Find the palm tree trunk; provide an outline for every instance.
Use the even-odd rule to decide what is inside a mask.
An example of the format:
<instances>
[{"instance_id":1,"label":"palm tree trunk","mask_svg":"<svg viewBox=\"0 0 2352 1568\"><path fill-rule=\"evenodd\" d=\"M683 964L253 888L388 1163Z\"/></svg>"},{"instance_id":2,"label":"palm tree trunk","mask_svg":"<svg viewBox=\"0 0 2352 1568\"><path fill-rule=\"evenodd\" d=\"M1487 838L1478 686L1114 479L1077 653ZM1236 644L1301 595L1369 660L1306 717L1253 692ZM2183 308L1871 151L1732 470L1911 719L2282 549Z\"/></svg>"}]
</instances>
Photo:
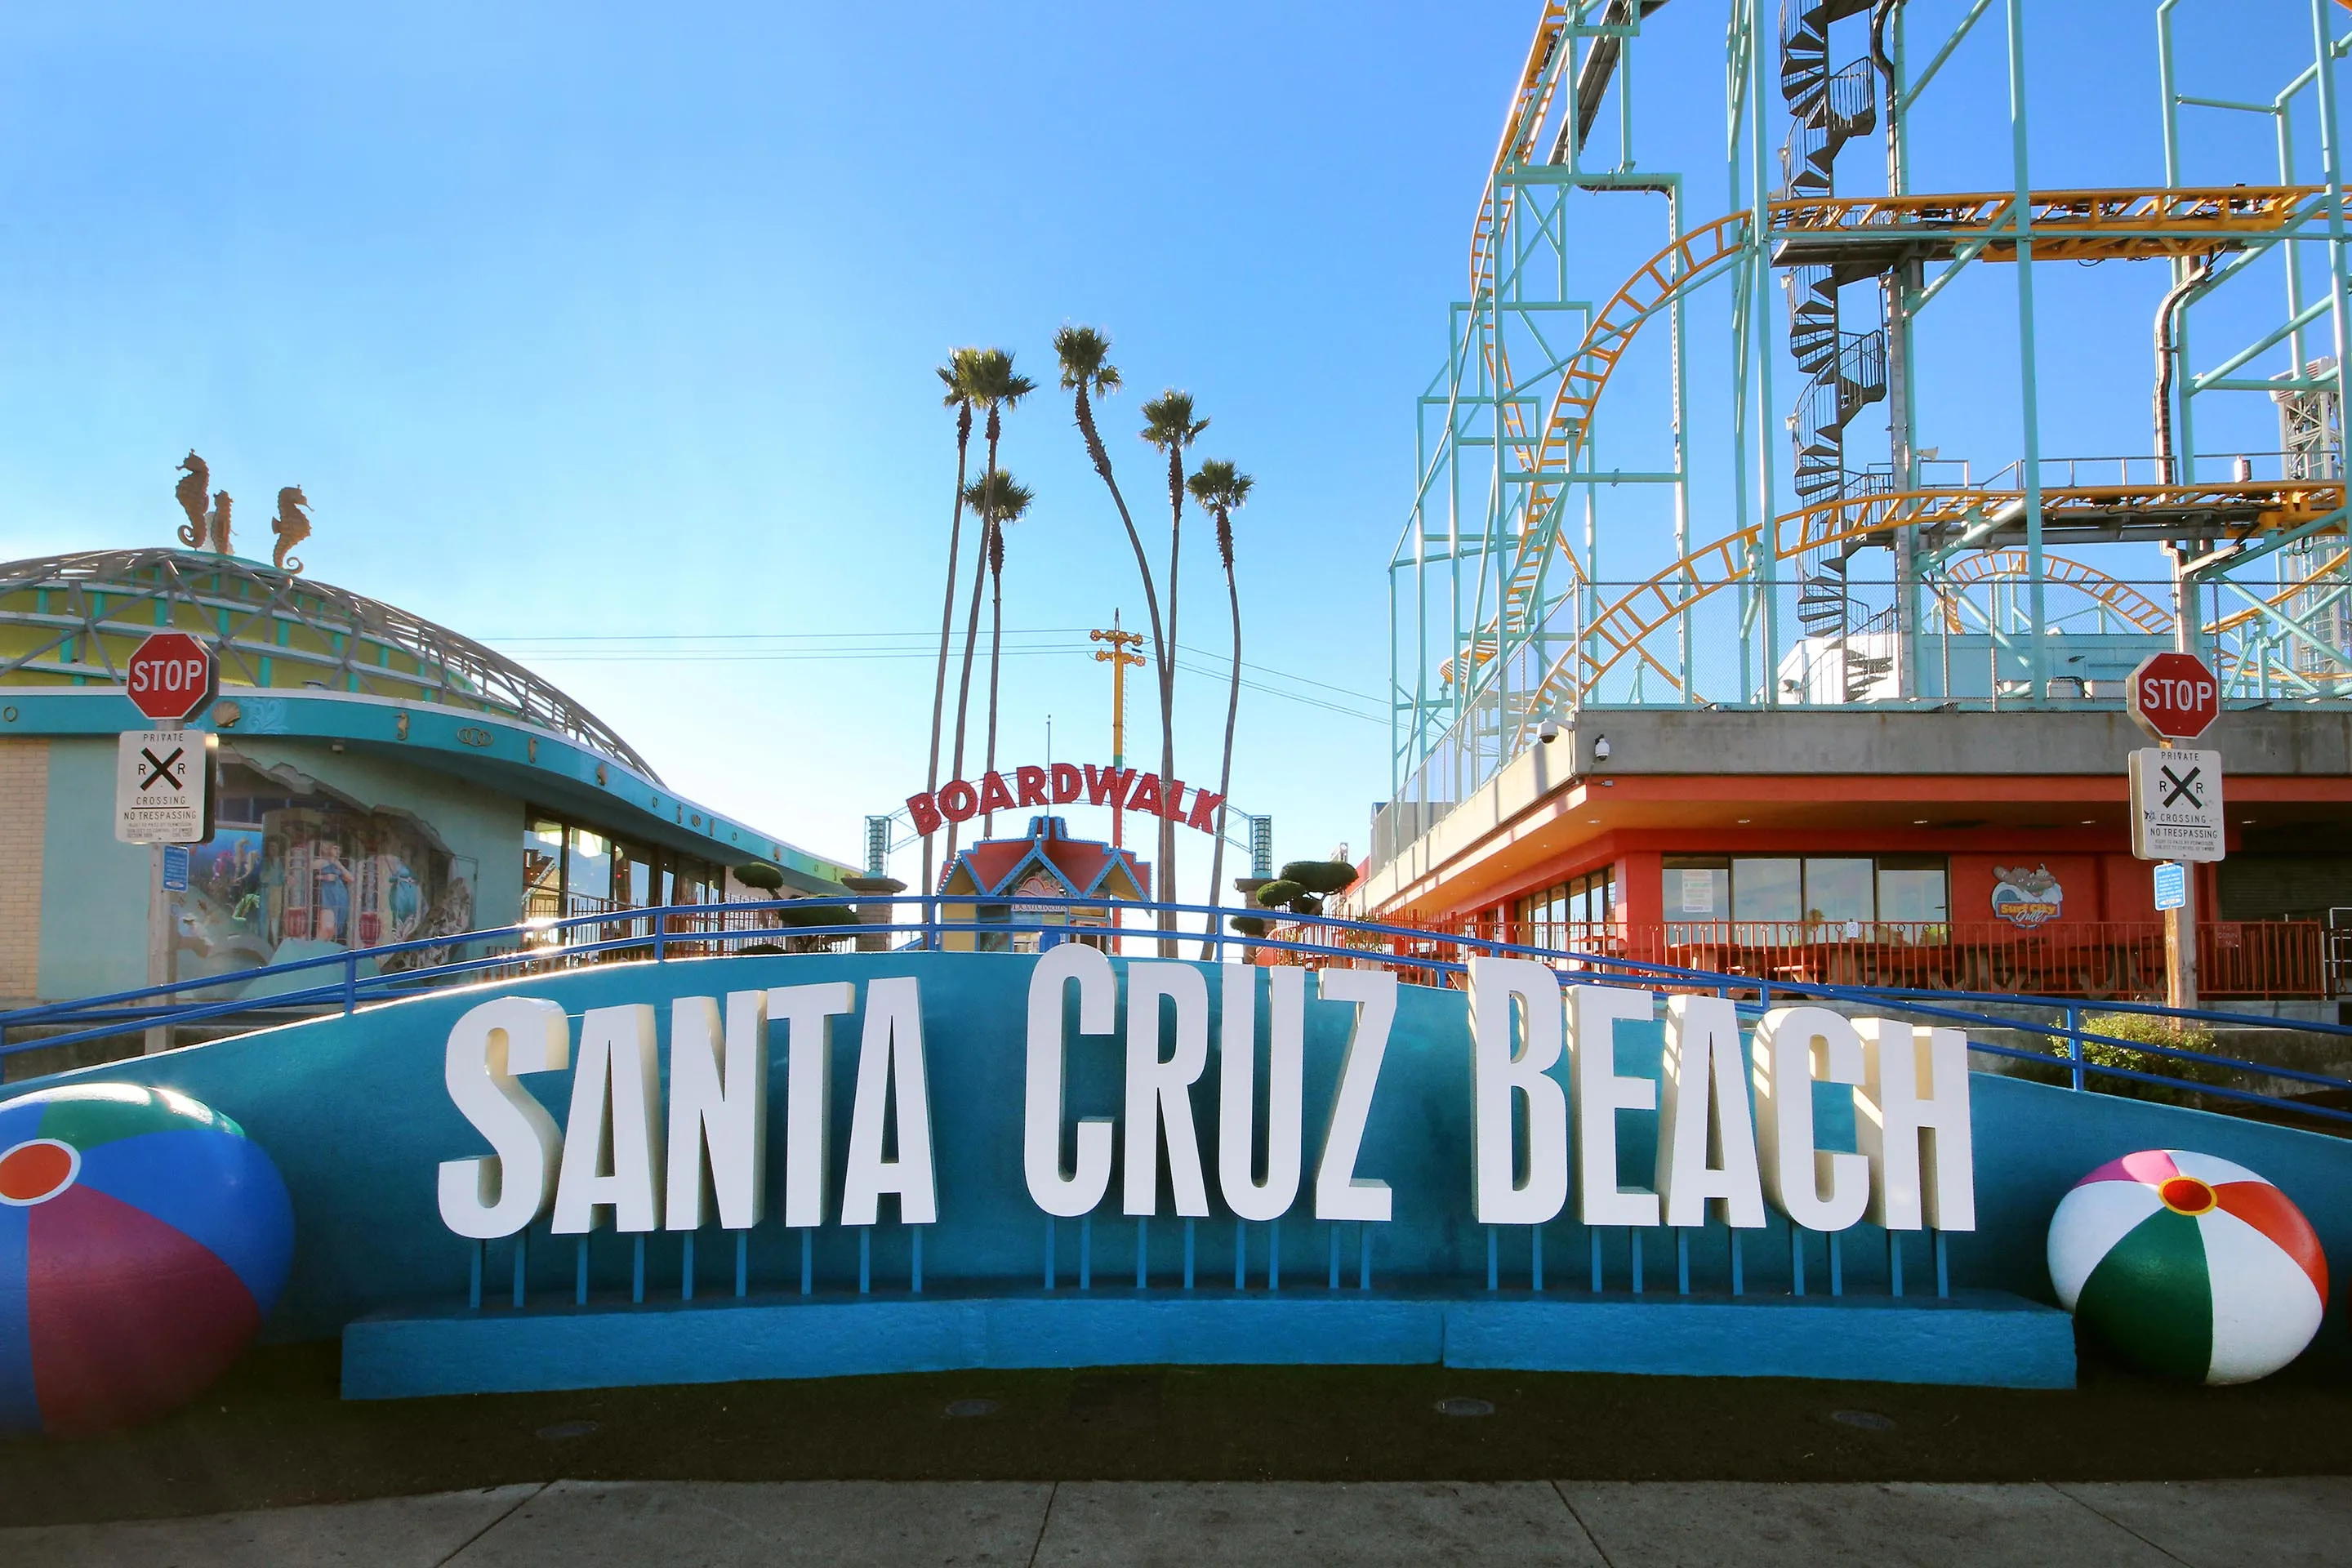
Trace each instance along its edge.
<instances>
[{"instance_id":1,"label":"palm tree trunk","mask_svg":"<svg viewBox=\"0 0 2352 1568\"><path fill-rule=\"evenodd\" d=\"M1171 441L1169 452L1169 481L1171 504L1171 565L1168 580L1167 644L1169 656L1161 668L1161 787L1165 791L1173 780L1173 693L1175 667L1181 533L1183 492L1181 447ZM1176 824L1171 815L1160 816L1158 840L1160 863L1160 900L1163 904L1176 901L1175 869ZM1174 912L1162 909L1159 921L1161 931L1173 934L1177 925ZM1160 957L1178 955L1172 934L1161 941Z\"/></svg>"},{"instance_id":2,"label":"palm tree trunk","mask_svg":"<svg viewBox=\"0 0 2352 1568\"><path fill-rule=\"evenodd\" d=\"M930 727L926 788L935 795L937 792L945 688L960 549L960 534L971 419L969 403L959 407L957 424L957 473L940 636L935 679L934 703ZM927 896L934 893L934 843L929 834L922 836L923 873L919 893Z\"/></svg>"},{"instance_id":3,"label":"palm tree trunk","mask_svg":"<svg viewBox=\"0 0 2352 1568\"><path fill-rule=\"evenodd\" d=\"M976 571L971 587L961 662L958 704L950 772L952 779L963 777L969 700L982 593L986 576L984 566L992 524L983 518L978 555L983 569ZM949 822L944 867L951 868L957 853L961 824Z\"/></svg>"},{"instance_id":4,"label":"palm tree trunk","mask_svg":"<svg viewBox=\"0 0 2352 1568\"><path fill-rule=\"evenodd\" d=\"M1139 532L1113 475L1112 466L1097 427L1087 390L1083 384L1075 391L1076 417L1093 465L1111 494L1132 547L1146 597L1161 700L1164 757L1173 749L1169 713L1172 670L1169 640L1164 631L1151 570ZM1164 902L1166 899L1166 860L1172 845L1172 829L1163 823L1161 864L1152 890Z\"/></svg>"},{"instance_id":5,"label":"palm tree trunk","mask_svg":"<svg viewBox=\"0 0 2352 1568\"><path fill-rule=\"evenodd\" d=\"M1002 605L1001 572L994 564L993 554L988 558L991 584L992 647L989 678L988 716L985 766L991 773L995 770L999 710L999 681L1001 663ZM992 811L983 815L983 832L992 837Z\"/></svg>"},{"instance_id":6,"label":"palm tree trunk","mask_svg":"<svg viewBox=\"0 0 2352 1568\"><path fill-rule=\"evenodd\" d=\"M1228 708L1225 722L1218 795L1222 796L1228 793L1237 712L1242 642L1236 583L1231 566L1226 569L1232 631ZM1222 865L1225 846L1224 820L1226 808L1221 805L1213 829L1214 837L1208 903L1221 903ZM1212 961L1219 956L1215 942L1204 941L1202 958ZM1212 938L1223 929L1223 917L1210 916L1209 930Z\"/></svg>"},{"instance_id":7,"label":"palm tree trunk","mask_svg":"<svg viewBox=\"0 0 2352 1568\"><path fill-rule=\"evenodd\" d=\"M992 405L986 423L986 492L983 497L982 535L978 557L982 565L973 581L961 665L951 773L956 779L962 776L969 702L982 592L994 525L992 517L997 452L1001 430L1000 411ZM946 856L947 865L952 866L958 843L960 824L950 823Z\"/></svg>"}]
</instances>

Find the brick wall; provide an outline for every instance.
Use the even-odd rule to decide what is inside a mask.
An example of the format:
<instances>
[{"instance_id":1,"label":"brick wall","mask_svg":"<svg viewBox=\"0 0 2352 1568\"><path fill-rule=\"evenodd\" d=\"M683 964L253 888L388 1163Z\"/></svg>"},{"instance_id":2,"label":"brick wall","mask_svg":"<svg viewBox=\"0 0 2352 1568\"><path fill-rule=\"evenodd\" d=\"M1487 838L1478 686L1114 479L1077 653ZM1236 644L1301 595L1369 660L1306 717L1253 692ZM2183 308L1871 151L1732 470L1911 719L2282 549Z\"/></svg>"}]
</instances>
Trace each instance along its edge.
<instances>
[{"instance_id":1,"label":"brick wall","mask_svg":"<svg viewBox=\"0 0 2352 1568\"><path fill-rule=\"evenodd\" d=\"M37 982L45 832L48 786L48 743L45 739L0 739L0 998L25 999L34 996Z\"/></svg>"}]
</instances>

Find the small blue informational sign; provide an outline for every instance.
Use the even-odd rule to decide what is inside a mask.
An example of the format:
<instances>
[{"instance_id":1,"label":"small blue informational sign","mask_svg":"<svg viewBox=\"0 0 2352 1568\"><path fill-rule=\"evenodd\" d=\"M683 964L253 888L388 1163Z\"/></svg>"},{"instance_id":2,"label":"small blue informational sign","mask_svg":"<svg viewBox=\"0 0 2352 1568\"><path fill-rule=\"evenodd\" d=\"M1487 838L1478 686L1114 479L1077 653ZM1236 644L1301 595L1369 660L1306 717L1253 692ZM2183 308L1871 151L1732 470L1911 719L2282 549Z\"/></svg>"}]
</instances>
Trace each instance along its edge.
<instances>
[{"instance_id":1,"label":"small blue informational sign","mask_svg":"<svg viewBox=\"0 0 2352 1568\"><path fill-rule=\"evenodd\" d=\"M176 892L186 891L189 886L190 855L186 846L174 844L163 846L162 875L162 889L166 891Z\"/></svg>"},{"instance_id":2,"label":"small blue informational sign","mask_svg":"<svg viewBox=\"0 0 2352 1568\"><path fill-rule=\"evenodd\" d=\"M2154 889L2156 908L2160 911L2175 910L2185 907L2187 902L2187 868L2182 863L2167 861L2156 864L2154 868Z\"/></svg>"}]
</instances>

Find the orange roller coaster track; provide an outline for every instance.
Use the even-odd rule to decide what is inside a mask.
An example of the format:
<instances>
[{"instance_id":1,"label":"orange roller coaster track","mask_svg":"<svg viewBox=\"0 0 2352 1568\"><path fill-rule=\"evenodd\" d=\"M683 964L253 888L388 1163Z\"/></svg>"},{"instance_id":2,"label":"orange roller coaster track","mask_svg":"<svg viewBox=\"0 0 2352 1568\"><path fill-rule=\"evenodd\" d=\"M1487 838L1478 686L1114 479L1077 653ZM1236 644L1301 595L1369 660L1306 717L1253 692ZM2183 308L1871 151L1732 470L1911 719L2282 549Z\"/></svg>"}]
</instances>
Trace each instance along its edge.
<instances>
[{"instance_id":1,"label":"orange roller coaster track","mask_svg":"<svg viewBox=\"0 0 2352 1568\"><path fill-rule=\"evenodd\" d=\"M2143 633L2169 637L2176 624L2172 615L2133 585L2072 558L2045 553L2042 561L2045 580L2074 587ZM2026 552L2015 549L1973 554L1955 564L1942 580L1952 586L1963 588L1983 582L2028 576L2030 568ZM1958 635L1964 628L1958 601L1948 597L1943 604L1946 630Z\"/></svg>"},{"instance_id":2,"label":"orange roller coaster track","mask_svg":"<svg viewBox=\"0 0 2352 1568\"><path fill-rule=\"evenodd\" d=\"M1754 524L1701 546L1601 609L1573 649L1557 658L1526 705L1529 719L1590 693L1628 654L1641 654L1645 640L1685 611L1721 590L1750 579L1764 530ZM1892 530L1905 525L1963 524L2023 503L2023 491L1965 489L1907 491L1843 499L1776 518L1772 548L1776 561L1789 561L1822 549L1885 543ZM2069 487L2043 491L2044 517L2063 521L2071 512L2105 517L2145 509L2235 506L2260 519L2264 530L2300 527L2343 508L2342 483L2257 484ZM2045 572L2057 577L2052 557L2045 556ZM2165 630L2171 619L2158 611Z\"/></svg>"},{"instance_id":3,"label":"orange roller coaster track","mask_svg":"<svg viewBox=\"0 0 2352 1568\"><path fill-rule=\"evenodd\" d=\"M1505 584L1497 622L1502 631L1528 625L1545 559L1540 520L1565 490L1612 374L1645 323L1676 298L1714 279L1748 251L1753 212L1742 209L1671 240L1629 276L1597 314L1561 372L1541 437L1530 454L1515 405L1503 405L1507 435L1534 476L1524 517L1521 553ZM2320 187L2296 186L2044 191L2029 196L2027 234L2036 258L2087 260L2204 254L2242 246L2250 237L2281 233L2308 217ZM1825 247L1813 260L1865 260L1859 242L1951 255L1971 248L1981 260L2016 260L2015 193L1785 200L1767 204L1778 263L1789 263L1791 245ZM1496 163L1522 155L1541 120L1558 74L1546 68L1558 37L1540 31ZM1492 284L1497 186L1490 180L1473 242L1473 286ZM1491 622L1472 639L1467 655L1475 667L1492 659L1501 642ZM1582 582L1582 565L1563 544L1557 544L1575 584ZM1507 376L1507 363L1489 340L1489 373ZM1988 493L1969 491L1950 504L1966 513ZM1906 521L1946 521L1931 505ZM1832 504L1866 506L1897 498L1881 496ZM1641 656L1669 679L1672 673L1644 649ZM1451 658L1440 673L1450 683L1460 671Z\"/></svg>"}]
</instances>

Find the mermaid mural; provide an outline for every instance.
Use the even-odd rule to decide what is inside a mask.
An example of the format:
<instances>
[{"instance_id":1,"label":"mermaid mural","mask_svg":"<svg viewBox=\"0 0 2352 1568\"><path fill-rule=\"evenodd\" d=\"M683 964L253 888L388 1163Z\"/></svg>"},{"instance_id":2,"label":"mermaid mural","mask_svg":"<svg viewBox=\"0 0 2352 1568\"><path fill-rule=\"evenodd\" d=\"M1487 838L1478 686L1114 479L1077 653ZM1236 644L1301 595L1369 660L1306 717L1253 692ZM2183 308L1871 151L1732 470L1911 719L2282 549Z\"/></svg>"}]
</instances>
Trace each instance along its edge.
<instances>
[{"instance_id":1,"label":"mermaid mural","mask_svg":"<svg viewBox=\"0 0 2352 1568\"><path fill-rule=\"evenodd\" d=\"M404 814L369 810L314 789L299 790L248 765L226 764L215 837L193 848L189 889L174 896L178 978L226 973L359 947L366 948L461 932L470 927L473 910L470 864L453 856L428 824ZM386 958L384 969L415 968L439 961L446 950L424 949Z\"/></svg>"}]
</instances>

